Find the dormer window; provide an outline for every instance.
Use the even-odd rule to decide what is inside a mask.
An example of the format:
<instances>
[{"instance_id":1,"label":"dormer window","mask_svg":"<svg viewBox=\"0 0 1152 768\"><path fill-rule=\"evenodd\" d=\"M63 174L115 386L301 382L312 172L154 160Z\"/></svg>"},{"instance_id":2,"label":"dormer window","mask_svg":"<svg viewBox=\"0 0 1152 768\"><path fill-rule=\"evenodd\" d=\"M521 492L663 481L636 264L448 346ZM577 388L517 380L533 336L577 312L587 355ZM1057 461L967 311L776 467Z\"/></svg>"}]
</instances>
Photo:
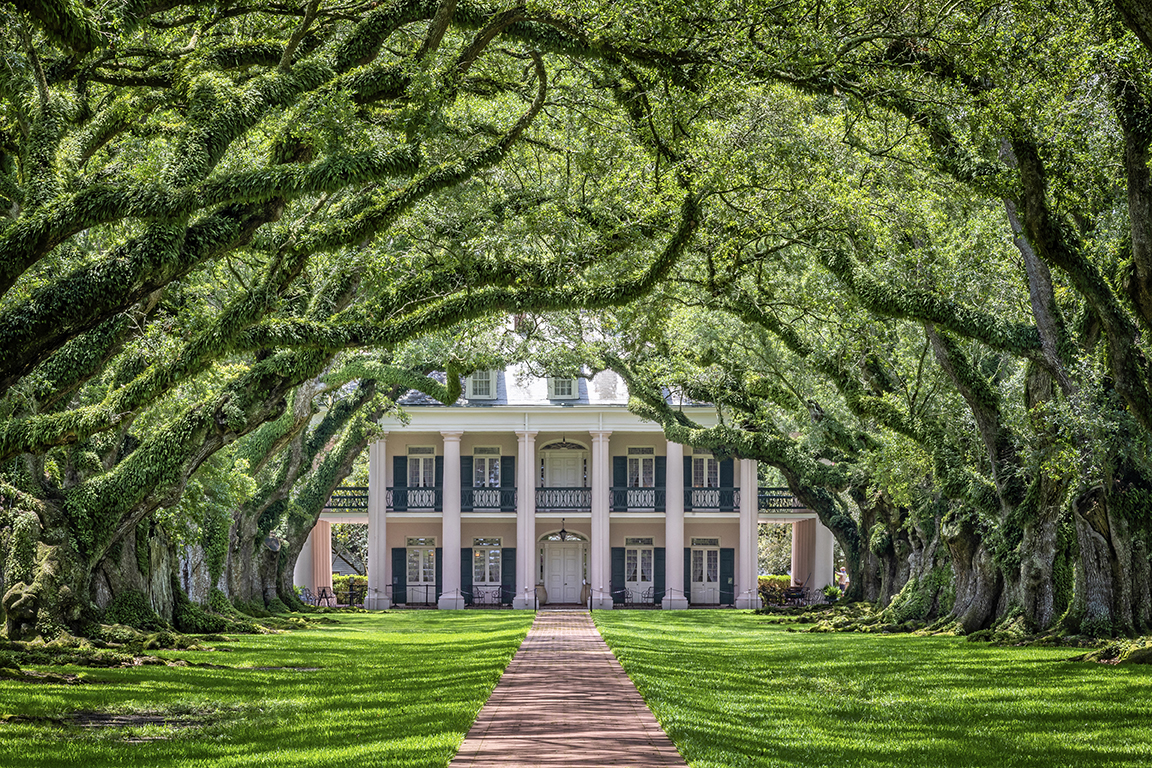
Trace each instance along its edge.
<instances>
[{"instance_id":1,"label":"dormer window","mask_svg":"<svg viewBox=\"0 0 1152 768\"><path fill-rule=\"evenodd\" d=\"M579 391L576 378L548 377L549 399L566 400L577 399Z\"/></svg>"},{"instance_id":2,"label":"dormer window","mask_svg":"<svg viewBox=\"0 0 1152 768\"><path fill-rule=\"evenodd\" d=\"M497 389L496 384L496 371L492 370L477 371L466 378L466 397L470 400L491 400L496 398Z\"/></svg>"}]
</instances>

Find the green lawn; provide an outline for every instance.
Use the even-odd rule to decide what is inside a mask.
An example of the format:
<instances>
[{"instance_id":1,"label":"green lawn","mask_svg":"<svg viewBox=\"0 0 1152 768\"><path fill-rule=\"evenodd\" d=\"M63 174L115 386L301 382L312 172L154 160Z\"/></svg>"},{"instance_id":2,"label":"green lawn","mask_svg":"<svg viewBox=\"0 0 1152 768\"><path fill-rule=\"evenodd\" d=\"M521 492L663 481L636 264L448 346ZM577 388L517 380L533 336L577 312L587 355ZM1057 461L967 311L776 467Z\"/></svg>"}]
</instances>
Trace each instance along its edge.
<instances>
[{"instance_id":1,"label":"green lawn","mask_svg":"<svg viewBox=\"0 0 1152 768\"><path fill-rule=\"evenodd\" d=\"M0 723L0 767L57 766L213 766L218 768L261 766L397 766L426 768L447 765L534 618L531 612L451 612L417 611L384 614L346 614L337 616L338 624L274 635L232 637L232 642L212 644L232 652L165 652L165 657L226 666L222 668L147 666L124 669L43 668L51 671L80 672L90 682L73 686L0 682L0 716L57 717L80 711L176 715L199 725L177 728L154 724L88 730L44 721ZM320 668L314 671L258 667Z\"/></svg>"},{"instance_id":2,"label":"green lawn","mask_svg":"<svg viewBox=\"0 0 1152 768\"><path fill-rule=\"evenodd\" d=\"M1041 648L998 648L954 638L787 632L766 617L735 611L647 612L595 612L597 626L691 768L774 766L857 768L867 766L1034 766L1038 768L1152 765L1152 669L1066 662L1076 650Z\"/></svg>"}]
</instances>

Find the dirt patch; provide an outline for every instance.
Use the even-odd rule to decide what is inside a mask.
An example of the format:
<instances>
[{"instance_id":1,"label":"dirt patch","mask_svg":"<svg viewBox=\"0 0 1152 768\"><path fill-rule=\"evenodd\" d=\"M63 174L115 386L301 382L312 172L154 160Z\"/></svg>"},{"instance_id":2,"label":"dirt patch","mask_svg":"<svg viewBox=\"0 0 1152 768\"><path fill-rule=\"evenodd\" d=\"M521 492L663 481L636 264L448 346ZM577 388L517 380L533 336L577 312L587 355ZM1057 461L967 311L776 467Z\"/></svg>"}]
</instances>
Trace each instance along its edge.
<instances>
[{"instance_id":1,"label":"dirt patch","mask_svg":"<svg viewBox=\"0 0 1152 768\"><path fill-rule=\"evenodd\" d=\"M0 679L32 683L75 685L89 682L74 674L67 674L5 668L0 670Z\"/></svg>"},{"instance_id":2,"label":"dirt patch","mask_svg":"<svg viewBox=\"0 0 1152 768\"><path fill-rule=\"evenodd\" d=\"M183 730L198 728L208 724L216 716L210 712L186 714L176 714L168 712L147 712L116 713L92 711L78 711L62 716L33 716L11 715L0 717L0 721L12 724L31 724L59 728L63 738L77 738L107 730L125 729L122 740L126 743L139 743L168 740Z\"/></svg>"}]
</instances>

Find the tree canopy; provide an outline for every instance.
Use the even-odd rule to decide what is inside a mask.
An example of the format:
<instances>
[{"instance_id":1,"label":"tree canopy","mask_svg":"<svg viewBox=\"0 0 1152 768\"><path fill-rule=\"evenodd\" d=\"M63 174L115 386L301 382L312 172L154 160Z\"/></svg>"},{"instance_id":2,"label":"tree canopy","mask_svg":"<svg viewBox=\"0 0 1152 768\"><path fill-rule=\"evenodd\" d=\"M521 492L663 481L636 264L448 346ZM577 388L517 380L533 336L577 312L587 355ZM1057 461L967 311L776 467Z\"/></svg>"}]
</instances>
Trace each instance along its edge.
<instances>
[{"instance_id":1,"label":"tree canopy","mask_svg":"<svg viewBox=\"0 0 1152 768\"><path fill-rule=\"evenodd\" d=\"M937 619L968 632L1002 621L1093 634L1137 632L1152 624L1149 330L1152 323L1152 95L1149 18L1139 3L951 3L796 2L644 3L305 2L298 5L183 2L88 4L59 0L0 7L6 51L0 81L0 435L4 608L9 636L47 635L94 619L113 591L141 588L163 603L141 548L198 547L216 584L237 602L292 602L291 566L330 491L344 479L398 394L413 387L446 402L458 396L459 374L524 356L555 368L614 367L629 381L635 411L662 424L670 439L772 464L837 537L852 571L853 598L880 601L897 618ZM668 386L718 406L722 426L707 430L665 404ZM501 334L505 315L547 318L514 338Z\"/></svg>"}]
</instances>

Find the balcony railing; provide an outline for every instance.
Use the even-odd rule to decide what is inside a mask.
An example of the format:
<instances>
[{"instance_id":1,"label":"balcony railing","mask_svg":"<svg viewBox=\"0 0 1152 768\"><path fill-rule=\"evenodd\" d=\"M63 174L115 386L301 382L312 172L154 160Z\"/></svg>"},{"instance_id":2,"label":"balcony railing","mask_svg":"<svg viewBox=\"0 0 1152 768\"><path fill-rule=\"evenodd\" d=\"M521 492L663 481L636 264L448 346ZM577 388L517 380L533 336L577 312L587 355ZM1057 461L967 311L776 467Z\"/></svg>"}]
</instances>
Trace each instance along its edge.
<instances>
[{"instance_id":1,"label":"balcony railing","mask_svg":"<svg viewBox=\"0 0 1152 768\"><path fill-rule=\"evenodd\" d=\"M763 510L803 510L807 508L793 495L787 487L759 487L758 492L758 509Z\"/></svg>"},{"instance_id":2,"label":"balcony railing","mask_svg":"<svg viewBox=\"0 0 1152 768\"><path fill-rule=\"evenodd\" d=\"M443 487L392 487L386 489L386 505L389 510L443 510ZM614 511L653 509L659 511L666 509L666 488L612 487L610 491L610 508ZM718 488L689 488L683 490L685 510L715 510L726 511L740 509L740 492L739 488L722 487ZM537 510L587 510L591 509L592 491L588 488L535 488ZM516 488L462 488L462 510L489 509L516 511ZM804 505L785 487L760 487L758 491L758 509L784 511L805 510ZM330 509L366 508L367 504L365 489L347 489L351 493L334 493L329 504Z\"/></svg>"},{"instance_id":3,"label":"balcony railing","mask_svg":"<svg viewBox=\"0 0 1152 768\"><path fill-rule=\"evenodd\" d=\"M740 498L739 489L732 487L713 487L709 488L688 488L684 490L684 507L686 511L699 510L708 510L731 511L739 508Z\"/></svg>"},{"instance_id":4,"label":"balcony railing","mask_svg":"<svg viewBox=\"0 0 1152 768\"><path fill-rule=\"evenodd\" d=\"M388 508L393 510L430 509L436 511L443 511L443 487L393 487L386 489L386 504Z\"/></svg>"},{"instance_id":5,"label":"balcony railing","mask_svg":"<svg viewBox=\"0 0 1152 768\"><path fill-rule=\"evenodd\" d=\"M462 511L468 511L478 509L498 509L504 511L516 511L516 489L505 487L472 487L462 489Z\"/></svg>"},{"instance_id":6,"label":"balcony railing","mask_svg":"<svg viewBox=\"0 0 1152 768\"><path fill-rule=\"evenodd\" d=\"M589 510L591 506L591 489L576 487L538 487L536 491L536 510Z\"/></svg>"},{"instance_id":7,"label":"balcony railing","mask_svg":"<svg viewBox=\"0 0 1152 768\"><path fill-rule=\"evenodd\" d=\"M368 487L340 486L333 490L326 507L331 510L366 510L368 506Z\"/></svg>"},{"instance_id":8,"label":"balcony railing","mask_svg":"<svg viewBox=\"0 0 1152 768\"><path fill-rule=\"evenodd\" d=\"M624 511L630 509L645 509L664 510L666 503L666 488L620 487L614 487L610 489L611 495L611 511Z\"/></svg>"}]
</instances>

